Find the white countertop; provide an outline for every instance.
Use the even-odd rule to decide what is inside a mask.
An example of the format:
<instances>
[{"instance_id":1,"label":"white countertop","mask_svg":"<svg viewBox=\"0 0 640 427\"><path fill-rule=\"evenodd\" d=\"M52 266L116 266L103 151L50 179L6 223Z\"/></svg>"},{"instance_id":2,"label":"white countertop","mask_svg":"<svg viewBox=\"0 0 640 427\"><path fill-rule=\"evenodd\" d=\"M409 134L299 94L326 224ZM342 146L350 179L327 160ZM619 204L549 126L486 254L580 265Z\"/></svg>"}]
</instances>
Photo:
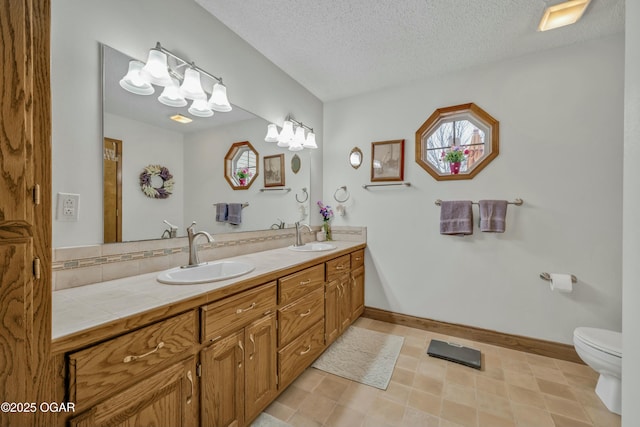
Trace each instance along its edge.
<instances>
[{"instance_id":1,"label":"white countertop","mask_svg":"<svg viewBox=\"0 0 640 427\"><path fill-rule=\"evenodd\" d=\"M345 249L354 248L364 243L360 242L349 242L331 241L337 248L331 251L313 252L298 252L283 248L227 258L229 260L245 261L254 265L255 269L251 272L236 278L202 284L188 285L172 285L159 283L156 278L160 272L156 272L62 290L53 292L52 303L52 338L56 340L90 328L128 317L173 303L190 299L214 290L229 286L279 270L294 267L317 258L321 258Z\"/></svg>"}]
</instances>

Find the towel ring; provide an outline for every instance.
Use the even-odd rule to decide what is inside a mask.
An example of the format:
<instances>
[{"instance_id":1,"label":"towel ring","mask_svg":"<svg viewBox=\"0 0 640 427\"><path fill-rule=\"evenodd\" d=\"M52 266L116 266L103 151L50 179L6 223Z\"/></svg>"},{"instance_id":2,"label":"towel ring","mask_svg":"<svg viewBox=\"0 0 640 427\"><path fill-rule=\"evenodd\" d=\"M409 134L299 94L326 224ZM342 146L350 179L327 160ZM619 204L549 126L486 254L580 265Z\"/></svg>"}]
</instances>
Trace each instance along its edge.
<instances>
[{"instance_id":1,"label":"towel ring","mask_svg":"<svg viewBox=\"0 0 640 427\"><path fill-rule=\"evenodd\" d=\"M343 203L347 201L349 199L350 195L348 191L346 186L340 186L334 193L334 199L339 203ZM340 190L342 190L345 192L346 196L347 197L343 200L338 199L337 194Z\"/></svg>"},{"instance_id":2,"label":"towel ring","mask_svg":"<svg viewBox=\"0 0 640 427\"><path fill-rule=\"evenodd\" d=\"M298 194L295 195L295 198L298 203L304 203L308 200L309 196L308 192L306 187L301 189L304 195L304 200L300 200L298 197Z\"/></svg>"}]
</instances>

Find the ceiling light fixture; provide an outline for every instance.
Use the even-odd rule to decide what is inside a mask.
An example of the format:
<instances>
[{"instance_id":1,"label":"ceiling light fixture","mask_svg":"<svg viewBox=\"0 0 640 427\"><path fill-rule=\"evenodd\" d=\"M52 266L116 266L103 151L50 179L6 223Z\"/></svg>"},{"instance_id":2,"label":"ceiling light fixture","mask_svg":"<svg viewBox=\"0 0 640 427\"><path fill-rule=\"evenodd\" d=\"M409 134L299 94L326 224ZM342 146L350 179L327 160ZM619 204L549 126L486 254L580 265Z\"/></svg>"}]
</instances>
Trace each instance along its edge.
<instances>
[{"instance_id":1,"label":"ceiling light fixture","mask_svg":"<svg viewBox=\"0 0 640 427\"><path fill-rule=\"evenodd\" d=\"M265 139L266 142L277 142L277 146L290 149L288 151L299 151L305 148L315 149L318 148L315 138L315 134L313 129L295 120L289 115L283 124L281 132L279 133L276 125L272 123L267 126L267 133ZM305 130L309 131L308 132L305 138ZM295 131L294 130L294 125L296 126Z\"/></svg>"},{"instance_id":2,"label":"ceiling light fixture","mask_svg":"<svg viewBox=\"0 0 640 427\"><path fill-rule=\"evenodd\" d=\"M547 6L539 25L538 30L541 31L545 31L572 24L578 21L582 16L589 4L591 0L571 0L551 6Z\"/></svg>"},{"instance_id":3,"label":"ceiling light fixture","mask_svg":"<svg viewBox=\"0 0 640 427\"><path fill-rule=\"evenodd\" d=\"M192 122L193 120L187 117L180 114L176 114L176 115L170 117L170 119L171 119L182 124L187 124Z\"/></svg>"},{"instance_id":4,"label":"ceiling light fixture","mask_svg":"<svg viewBox=\"0 0 640 427\"><path fill-rule=\"evenodd\" d=\"M158 97L158 101L165 105L172 107L183 107L187 105L187 98L193 101L188 110L190 114L199 117L213 117L213 111L228 112L232 110L222 78L215 76L196 66L194 62L189 62L164 48L157 42L156 47L150 50L146 64L139 61L130 61L128 72L120 81L120 86L129 92L140 95L148 95L153 94L155 90L152 85L156 85L164 87L162 94ZM201 79L202 75L214 80L211 96L207 102L207 94L202 86ZM168 57L175 59L178 65L169 66ZM181 67L187 67L182 75L178 71Z\"/></svg>"}]
</instances>

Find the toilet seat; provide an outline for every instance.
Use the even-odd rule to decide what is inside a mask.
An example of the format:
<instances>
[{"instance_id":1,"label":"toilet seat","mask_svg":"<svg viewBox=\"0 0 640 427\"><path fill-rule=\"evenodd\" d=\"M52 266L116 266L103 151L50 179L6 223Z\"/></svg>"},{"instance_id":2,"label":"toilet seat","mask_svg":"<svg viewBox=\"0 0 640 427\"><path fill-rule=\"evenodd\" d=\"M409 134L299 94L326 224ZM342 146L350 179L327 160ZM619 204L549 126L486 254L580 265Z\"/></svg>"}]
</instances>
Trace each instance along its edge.
<instances>
[{"instance_id":1,"label":"toilet seat","mask_svg":"<svg viewBox=\"0 0 640 427\"><path fill-rule=\"evenodd\" d=\"M622 334L619 332L596 328L582 327L577 327L574 332L574 337L587 345L610 355L621 358L622 356Z\"/></svg>"}]
</instances>

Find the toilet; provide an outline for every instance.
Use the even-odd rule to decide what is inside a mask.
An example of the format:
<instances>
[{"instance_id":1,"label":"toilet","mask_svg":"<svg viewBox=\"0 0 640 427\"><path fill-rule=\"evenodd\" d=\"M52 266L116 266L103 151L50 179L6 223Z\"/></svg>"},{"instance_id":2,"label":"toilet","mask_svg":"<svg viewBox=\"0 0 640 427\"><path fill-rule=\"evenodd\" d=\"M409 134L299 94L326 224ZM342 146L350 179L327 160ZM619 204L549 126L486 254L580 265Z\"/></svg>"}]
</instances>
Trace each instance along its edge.
<instances>
[{"instance_id":1,"label":"toilet","mask_svg":"<svg viewBox=\"0 0 640 427\"><path fill-rule=\"evenodd\" d=\"M621 377L622 343L622 333L603 329L584 327L577 327L574 332L573 340L576 351L582 360L589 366L600 374L595 392L609 410L617 414L621 414Z\"/></svg>"}]
</instances>

